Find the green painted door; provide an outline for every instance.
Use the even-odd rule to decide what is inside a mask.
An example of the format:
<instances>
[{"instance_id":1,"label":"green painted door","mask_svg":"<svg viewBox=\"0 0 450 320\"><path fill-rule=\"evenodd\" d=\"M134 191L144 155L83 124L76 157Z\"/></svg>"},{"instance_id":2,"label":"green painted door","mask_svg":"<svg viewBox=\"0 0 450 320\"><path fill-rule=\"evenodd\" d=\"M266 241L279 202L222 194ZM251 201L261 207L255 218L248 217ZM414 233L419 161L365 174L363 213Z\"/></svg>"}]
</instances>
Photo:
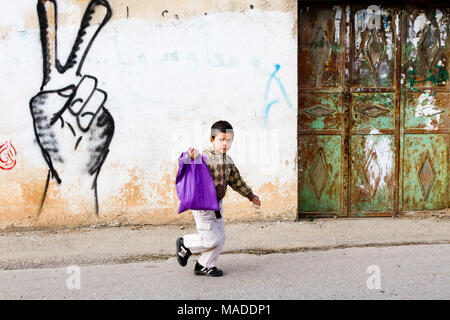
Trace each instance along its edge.
<instances>
[{"instance_id":1,"label":"green painted door","mask_svg":"<svg viewBox=\"0 0 450 320\"><path fill-rule=\"evenodd\" d=\"M440 7L431 9L417 9L409 8L403 11L402 20L403 24L402 53L402 72L405 76L405 81L402 92L401 163L403 192L400 205L403 211L441 210L450 207L449 182L450 110L449 101L450 87L448 76L450 52L450 9Z\"/></svg>"},{"instance_id":2,"label":"green painted door","mask_svg":"<svg viewBox=\"0 0 450 320\"><path fill-rule=\"evenodd\" d=\"M343 79L345 60L345 12L341 6L329 6L300 7L299 18L299 71L298 75L299 87L298 138L298 159L299 181L298 199L300 213L305 213L317 215L346 215L345 192L346 150L345 146L346 128L345 100Z\"/></svg>"},{"instance_id":3,"label":"green painted door","mask_svg":"<svg viewBox=\"0 0 450 320\"><path fill-rule=\"evenodd\" d=\"M449 8L402 8L380 5L368 7L361 5L299 5L299 50L298 175L298 216L374 216L393 215L408 211L441 210L449 207L449 91L447 67L449 55Z\"/></svg>"}]
</instances>

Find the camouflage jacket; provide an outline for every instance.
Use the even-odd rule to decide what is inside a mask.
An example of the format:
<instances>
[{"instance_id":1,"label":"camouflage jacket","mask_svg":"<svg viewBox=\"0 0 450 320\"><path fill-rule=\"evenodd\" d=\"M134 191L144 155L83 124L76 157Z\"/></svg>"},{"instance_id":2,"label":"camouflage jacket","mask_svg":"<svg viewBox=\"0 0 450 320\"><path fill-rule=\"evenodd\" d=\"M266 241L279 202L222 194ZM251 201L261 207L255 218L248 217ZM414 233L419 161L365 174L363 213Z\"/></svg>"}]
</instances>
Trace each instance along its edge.
<instances>
[{"instance_id":1,"label":"camouflage jacket","mask_svg":"<svg viewBox=\"0 0 450 320\"><path fill-rule=\"evenodd\" d=\"M203 149L202 154L207 157L206 162L212 176L216 191L218 201L222 200L226 193L227 185L243 196L248 198L251 201L255 196L249 186L245 183L233 161L229 155L224 155L210 147Z\"/></svg>"}]
</instances>

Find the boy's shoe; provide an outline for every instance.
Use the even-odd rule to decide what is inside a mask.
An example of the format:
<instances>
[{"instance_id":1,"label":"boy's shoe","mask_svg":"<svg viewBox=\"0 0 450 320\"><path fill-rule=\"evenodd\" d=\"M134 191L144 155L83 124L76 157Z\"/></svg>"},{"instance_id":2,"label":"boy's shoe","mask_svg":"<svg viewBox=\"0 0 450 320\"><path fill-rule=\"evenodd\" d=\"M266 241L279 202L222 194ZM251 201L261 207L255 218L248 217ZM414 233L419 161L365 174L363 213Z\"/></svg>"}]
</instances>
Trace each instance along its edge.
<instances>
[{"instance_id":1,"label":"boy's shoe","mask_svg":"<svg viewBox=\"0 0 450 320\"><path fill-rule=\"evenodd\" d=\"M223 274L222 270L215 268L217 267L209 268L204 267L197 262L194 269L194 273L197 275L204 275L208 276L217 277L224 275Z\"/></svg>"},{"instance_id":2,"label":"boy's shoe","mask_svg":"<svg viewBox=\"0 0 450 320\"><path fill-rule=\"evenodd\" d=\"M184 247L183 240L183 238L178 238L176 241L176 254L178 263L182 266L186 266L187 264L187 262L192 253L191 252L188 248Z\"/></svg>"}]
</instances>

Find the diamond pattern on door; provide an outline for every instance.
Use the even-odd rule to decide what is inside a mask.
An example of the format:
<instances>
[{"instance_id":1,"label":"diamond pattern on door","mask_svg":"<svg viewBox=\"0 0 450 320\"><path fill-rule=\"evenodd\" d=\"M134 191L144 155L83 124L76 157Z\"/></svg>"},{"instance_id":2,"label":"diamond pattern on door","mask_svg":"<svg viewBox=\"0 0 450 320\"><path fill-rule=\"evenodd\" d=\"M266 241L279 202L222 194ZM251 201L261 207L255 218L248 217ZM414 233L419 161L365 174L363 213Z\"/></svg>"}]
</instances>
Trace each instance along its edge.
<instances>
[{"instance_id":1,"label":"diamond pattern on door","mask_svg":"<svg viewBox=\"0 0 450 320\"><path fill-rule=\"evenodd\" d=\"M326 162L323 150L320 151L315 161L312 169L310 173L310 177L314 192L318 200L319 200L326 185L328 180L328 174Z\"/></svg>"},{"instance_id":2,"label":"diamond pattern on door","mask_svg":"<svg viewBox=\"0 0 450 320\"><path fill-rule=\"evenodd\" d=\"M310 44L310 48L312 55L314 65L317 75L320 75L323 69L323 67L330 57L331 52L331 48L330 44L325 35L321 26L319 25L316 29L314 33Z\"/></svg>"},{"instance_id":3,"label":"diamond pattern on door","mask_svg":"<svg viewBox=\"0 0 450 320\"><path fill-rule=\"evenodd\" d=\"M328 215L342 215L342 198L343 194L342 187L342 143L341 136L337 135L305 135L300 138L298 165L299 174L299 193L298 197L299 205L299 211L305 213Z\"/></svg>"},{"instance_id":4,"label":"diamond pattern on door","mask_svg":"<svg viewBox=\"0 0 450 320\"><path fill-rule=\"evenodd\" d=\"M363 93L365 88L375 87L396 88L394 73L395 75L396 63L395 57L396 53L396 33L399 29L396 25L401 23L396 17L396 12L391 8L379 8L385 12L381 28L370 28L367 24L371 20L367 18L367 6L359 5L353 9L354 14L353 21L353 30L348 52L352 55L352 60L348 67L352 68L350 77L351 87L360 89Z\"/></svg>"},{"instance_id":5,"label":"diamond pattern on door","mask_svg":"<svg viewBox=\"0 0 450 320\"><path fill-rule=\"evenodd\" d=\"M304 112L311 115L315 117L322 117L332 113L336 111L332 110L331 110L327 108L324 106L318 105L320 106L315 106L304 110Z\"/></svg>"},{"instance_id":6,"label":"diamond pattern on door","mask_svg":"<svg viewBox=\"0 0 450 320\"><path fill-rule=\"evenodd\" d=\"M389 110L380 105L376 104L375 104L364 107L363 109L355 108L358 112L364 115L374 118L378 117L389 112Z\"/></svg>"},{"instance_id":7,"label":"diamond pattern on door","mask_svg":"<svg viewBox=\"0 0 450 320\"><path fill-rule=\"evenodd\" d=\"M436 57L437 53L439 49L439 44L432 30L431 26L429 26L423 34L419 44L419 51L427 66L428 70L431 70L433 66L433 63Z\"/></svg>"},{"instance_id":8,"label":"diamond pattern on door","mask_svg":"<svg viewBox=\"0 0 450 320\"><path fill-rule=\"evenodd\" d=\"M418 175L418 179L420 183L422 192L424 196L424 200L427 200L428 197L432 187L434 181L436 177L436 174L433 165L433 163L428 152L428 150L425 155L419 168Z\"/></svg>"},{"instance_id":9,"label":"diamond pattern on door","mask_svg":"<svg viewBox=\"0 0 450 320\"><path fill-rule=\"evenodd\" d=\"M382 169L378 161L376 152L372 148L369 154L369 156L364 168L364 175L366 188L369 190L370 197L372 198L374 197L380 183L382 174Z\"/></svg>"},{"instance_id":10,"label":"diamond pattern on door","mask_svg":"<svg viewBox=\"0 0 450 320\"><path fill-rule=\"evenodd\" d=\"M436 210L445 209L448 203L448 170L449 134L405 134L404 141L403 177L403 193L402 191L403 210L409 211Z\"/></svg>"},{"instance_id":11,"label":"diamond pattern on door","mask_svg":"<svg viewBox=\"0 0 450 320\"><path fill-rule=\"evenodd\" d=\"M369 34L368 39L365 45L365 50L366 56L369 62L369 64L373 73L376 73L380 64L383 59L386 52L386 43L383 38L380 37L375 29L372 29Z\"/></svg>"}]
</instances>

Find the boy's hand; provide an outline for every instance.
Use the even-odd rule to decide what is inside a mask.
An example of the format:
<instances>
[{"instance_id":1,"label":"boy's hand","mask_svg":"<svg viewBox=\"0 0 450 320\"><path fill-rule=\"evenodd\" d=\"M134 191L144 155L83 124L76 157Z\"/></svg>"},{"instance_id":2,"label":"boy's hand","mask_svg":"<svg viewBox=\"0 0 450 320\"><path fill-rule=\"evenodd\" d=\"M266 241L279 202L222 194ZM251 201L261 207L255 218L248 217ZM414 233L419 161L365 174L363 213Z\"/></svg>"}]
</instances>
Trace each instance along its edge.
<instances>
[{"instance_id":1,"label":"boy's hand","mask_svg":"<svg viewBox=\"0 0 450 320\"><path fill-rule=\"evenodd\" d=\"M188 151L189 154L192 159L194 159L198 157L199 153L199 151L197 149L193 148L189 148Z\"/></svg>"},{"instance_id":2,"label":"boy's hand","mask_svg":"<svg viewBox=\"0 0 450 320\"><path fill-rule=\"evenodd\" d=\"M258 196L256 196L250 201L253 203L257 205L257 206L261 206L261 202Z\"/></svg>"}]
</instances>

